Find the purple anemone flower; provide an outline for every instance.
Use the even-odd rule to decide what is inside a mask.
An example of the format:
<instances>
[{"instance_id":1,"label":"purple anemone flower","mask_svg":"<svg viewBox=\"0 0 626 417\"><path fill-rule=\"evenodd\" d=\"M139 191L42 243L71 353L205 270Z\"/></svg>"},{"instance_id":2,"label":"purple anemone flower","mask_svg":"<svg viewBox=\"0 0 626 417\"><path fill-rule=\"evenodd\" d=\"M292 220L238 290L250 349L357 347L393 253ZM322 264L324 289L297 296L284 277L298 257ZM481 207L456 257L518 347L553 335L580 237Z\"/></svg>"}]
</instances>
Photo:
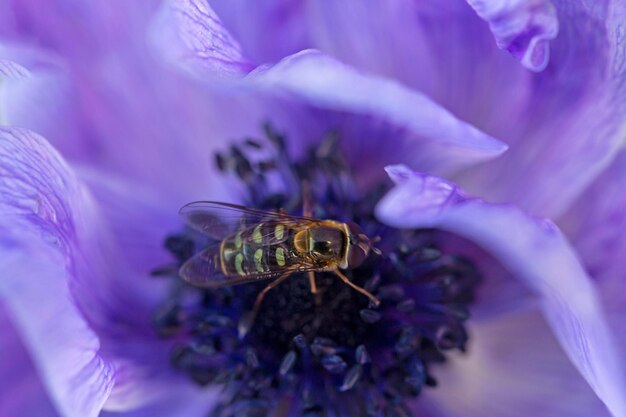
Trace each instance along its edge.
<instances>
[{"instance_id":1,"label":"purple anemone flower","mask_svg":"<svg viewBox=\"0 0 626 417\"><path fill-rule=\"evenodd\" d=\"M461 1L152 0L140 2L113 0L0 0L0 353L0 416L84 417L373 416L626 416L624 289L622 259L626 252L626 199L621 187L626 179L626 84L623 22L626 9L619 1L586 2L573 0ZM253 321L248 319L258 295L272 280L205 288L187 284L183 265L193 265L208 249L229 260L234 275L243 277L294 261L296 240L263 216L248 229L218 238L190 227L177 213L186 203L209 200L243 205L252 209L334 220L369 237L369 256L348 262L351 233L306 244L322 253L339 241L347 284L331 269L314 273L318 292L313 296L307 274L297 270L265 295Z\"/></svg>"}]
</instances>

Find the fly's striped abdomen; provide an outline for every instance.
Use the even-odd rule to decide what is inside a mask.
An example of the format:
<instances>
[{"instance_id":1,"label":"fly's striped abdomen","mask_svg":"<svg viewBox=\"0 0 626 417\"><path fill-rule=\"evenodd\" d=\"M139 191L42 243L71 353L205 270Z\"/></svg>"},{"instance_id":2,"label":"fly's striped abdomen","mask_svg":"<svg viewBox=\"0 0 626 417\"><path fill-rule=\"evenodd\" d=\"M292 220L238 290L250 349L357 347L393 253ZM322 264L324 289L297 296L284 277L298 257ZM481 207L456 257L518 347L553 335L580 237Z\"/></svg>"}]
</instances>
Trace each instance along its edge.
<instances>
[{"instance_id":1,"label":"fly's striped abdomen","mask_svg":"<svg viewBox=\"0 0 626 417\"><path fill-rule=\"evenodd\" d=\"M294 230L282 224L272 223L259 223L253 227L237 232L234 236L224 239L221 244L220 252L222 271L225 276L252 276L256 275L265 276L269 274L278 274L286 268L294 264L295 260L291 249Z\"/></svg>"}]
</instances>

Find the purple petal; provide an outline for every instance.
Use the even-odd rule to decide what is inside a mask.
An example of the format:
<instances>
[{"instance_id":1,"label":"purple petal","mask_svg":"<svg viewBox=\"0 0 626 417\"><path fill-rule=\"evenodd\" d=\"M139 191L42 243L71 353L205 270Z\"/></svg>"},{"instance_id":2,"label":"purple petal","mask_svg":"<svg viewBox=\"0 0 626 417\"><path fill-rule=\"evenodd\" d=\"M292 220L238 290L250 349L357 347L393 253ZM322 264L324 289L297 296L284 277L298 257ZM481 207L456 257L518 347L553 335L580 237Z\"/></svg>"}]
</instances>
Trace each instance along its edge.
<instances>
[{"instance_id":1,"label":"purple petal","mask_svg":"<svg viewBox=\"0 0 626 417\"><path fill-rule=\"evenodd\" d=\"M585 266L600 288L603 301L609 313L613 329L618 333L622 354L626 353L626 323L624 319L626 308L623 296L626 290L623 263L626 252L626 197L623 192L626 179L626 153L623 149L610 166L585 192L561 220L564 227L581 256Z\"/></svg>"},{"instance_id":2,"label":"purple petal","mask_svg":"<svg viewBox=\"0 0 626 417\"><path fill-rule=\"evenodd\" d=\"M0 11L6 24L0 27L0 35L7 40L38 45L48 50L88 62L113 46L121 47L129 45L122 41L132 32L138 35L137 28L145 28L160 3L158 0L146 0L135 4L117 0L108 1L96 0L87 3L75 0L6 0L0 7ZM45 6L46 13L40 13Z\"/></svg>"},{"instance_id":3,"label":"purple petal","mask_svg":"<svg viewBox=\"0 0 626 417\"><path fill-rule=\"evenodd\" d=\"M527 68L533 71L541 71L545 69L548 63L550 50L549 41L555 38L558 32L558 21L554 7L549 0L526 0L504 1L466 0L482 19L488 22L499 48L505 49L518 59Z\"/></svg>"},{"instance_id":4,"label":"purple petal","mask_svg":"<svg viewBox=\"0 0 626 417\"><path fill-rule=\"evenodd\" d=\"M463 2L440 0L425 1L355 2L311 2L307 19L313 46L355 67L396 80L427 95L461 119L471 123L499 138L507 140L513 126L519 123L519 108L527 98L530 73L506 53L497 48L486 24Z\"/></svg>"},{"instance_id":5,"label":"purple petal","mask_svg":"<svg viewBox=\"0 0 626 417\"><path fill-rule=\"evenodd\" d=\"M170 386L169 390L161 392L157 401L153 404L130 411L117 411L111 412L105 411L101 413L99 417L206 417L214 406L218 393L214 390L206 389L174 386Z\"/></svg>"},{"instance_id":6,"label":"purple petal","mask_svg":"<svg viewBox=\"0 0 626 417\"><path fill-rule=\"evenodd\" d=\"M0 303L0 332L2 336L0 340L0 366L0 416L22 416L57 417L58 415L53 406L35 368L33 363L21 341L16 329L4 307Z\"/></svg>"},{"instance_id":7,"label":"purple petal","mask_svg":"<svg viewBox=\"0 0 626 417\"><path fill-rule=\"evenodd\" d=\"M212 74L216 76L234 76L246 73L253 67L243 56L238 43L232 38L212 9L205 0L168 0L163 3L151 29L151 37L157 48L168 59L175 64L200 69L202 74Z\"/></svg>"},{"instance_id":8,"label":"purple petal","mask_svg":"<svg viewBox=\"0 0 626 417\"><path fill-rule=\"evenodd\" d=\"M294 55L273 66L259 69L250 74L247 80L273 94L279 94L299 100L317 107L339 113L349 113L368 117L390 124L400 131L407 131L406 135L398 134L395 142L387 149L382 149L378 143L374 152L395 155L389 159L402 159L431 172L447 172L498 156L507 149L505 145L457 118L424 95L406 88L394 81L362 73L317 51L309 50ZM365 138L353 136L347 139L355 142L346 144L346 148L358 155L359 149L363 150Z\"/></svg>"},{"instance_id":9,"label":"purple petal","mask_svg":"<svg viewBox=\"0 0 626 417\"><path fill-rule=\"evenodd\" d=\"M2 174L1 229L2 270L11 278L0 282L0 295L14 316L46 386L59 410L67 416L96 416L103 406L110 410L126 410L155 401L172 391L172 383L184 391L192 384L169 365L171 342L160 339L149 324L166 285L150 279L148 271L168 260L160 247L169 218L150 208L150 204L160 207L140 186L130 190L126 181L122 186L110 176L105 184L102 178L83 172L83 176L89 180L102 211L54 150L41 138L25 130L3 129L0 141L0 169ZM175 215L169 217L170 224ZM134 193L134 199L127 196Z\"/></svg>"},{"instance_id":10,"label":"purple petal","mask_svg":"<svg viewBox=\"0 0 626 417\"><path fill-rule=\"evenodd\" d=\"M622 142L626 108L621 104L625 93L622 25L625 11L614 3L565 0L551 1L559 19L559 36L550 42L550 63L542 73L531 73L496 47L486 24L464 2L436 1L417 2L314 2L308 9L306 22L309 32L310 44L350 65L395 79L426 94L461 119L510 144L512 148L502 157L465 174L457 180L473 192L502 202L512 202L531 212L552 217L558 216L608 164ZM493 7L480 10L494 12L497 5L514 4L518 13L508 17L528 16L529 27L536 23L533 13L551 9L549 3L538 1L516 2L483 2ZM547 17L548 24L541 27L554 27L554 19ZM526 4L537 5L537 9L525 9ZM541 46L527 51L542 51Z\"/></svg>"},{"instance_id":11,"label":"purple petal","mask_svg":"<svg viewBox=\"0 0 626 417\"><path fill-rule=\"evenodd\" d=\"M212 156L213 150L227 135L220 130L220 125L227 123L242 132L237 135L250 135L250 124L258 129L265 117L261 114L244 124L231 118L241 110L241 105L229 115L225 115L223 101L215 100L194 81L170 68L164 68L160 63L142 59L144 52L133 55L107 55L114 70L104 71L88 62L70 61L66 63L72 70L60 65L42 67L38 62L26 61L27 76L4 82L0 105L4 122L11 125L25 126L42 134L70 161L94 167L160 188L171 197L176 194L184 196L174 201L181 205L191 196L198 197L200 187L210 186L214 170ZM220 189L220 183L211 188ZM244 113L254 115L252 110Z\"/></svg>"},{"instance_id":12,"label":"purple petal","mask_svg":"<svg viewBox=\"0 0 626 417\"><path fill-rule=\"evenodd\" d=\"M75 240L75 228L81 219L75 216L75 210L86 201L84 191L61 159L43 139L25 130L15 129L0 129L0 212L0 246L2 253L0 269L4 272L4 279L0 283L0 295L20 331L54 403L63 416L97 416L112 387L113 368L100 357L100 342L73 302L68 286L72 268L70 257Z\"/></svg>"},{"instance_id":13,"label":"purple petal","mask_svg":"<svg viewBox=\"0 0 626 417\"><path fill-rule=\"evenodd\" d=\"M530 217L513 206L492 204L467 196L455 185L440 178L411 172L404 167L389 167L389 174L398 185L378 204L377 213L381 220L393 226L406 228L431 227L453 232L481 246L495 257L510 271L540 297L546 319L569 357L599 397L615 415L620 416L626 414L626 405L623 394L625 387L622 377L620 363L594 288L569 244L554 224L546 220Z\"/></svg>"},{"instance_id":14,"label":"purple petal","mask_svg":"<svg viewBox=\"0 0 626 417\"><path fill-rule=\"evenodd\" d=\"M470 326L471 339L467 354L454 357L443 366L433 369L435 377L442 382L436 389L423 391L423 396L417 404L417 415L444 417L486 416L511 417L543 416L558 417L608 417L610 414L566 356L540 313L536 309L501 316L494 320L474 324Z\"/></svg>"},{"instance_id":15,"label":"purple petal","mask_svg":"<svg viewBox=\"0 0 626 417\"><path fill-rule=\"evenodd\" d=\"M11 126L24 126L36 132L43 132L51 137L58 138L57 146L71 148L73 154L81 152L83 148L77 139L78 122L71 110L73 93L69 78L62 68L58 56L40 50L21 47L0 48L0 53L14 61L4 61L14 66L19 64L20 73L3 81L0 87L0 120L3 124Z\"/></svg>"},{"instance_id":16,"label":"purple petal","mask_svg":"<svg viewBox=\"0 0 626 417\"><path fill-rule=\"evenodd\" d=\"M611 326L617 335L622 356L626 353L626 331L624 295L626 288L626 280L624 276L623 260L626 253L626 197L623 192L626 179L626 153L623 149L614 160L609 168L598 177L560 220L581 256L582 261L600 289L603 302L608 313Z\"/></svg>"},{"instance_id":17,"label":"purple petal","mask_svg":"<svg viewBox=\"0 0 626 417\"><path fill-rule=\"evenodd\" d=\"M244 0L210 0L209 2L226 26L240 42L246 55L258 64L277 61L284 57L311 46L307 40L308 35L307 30L308 29L306 12L307 6L302 0L256 0L252 2Z\"/></svg>"},{"instance_id":18,"label":"purple petal","mask_svg":"<svg viewBox=\"0 0 626 417\"><path fill-rule=\"evenodd\" d=\"M526 105L521 107L517 123L511 125L509 135L503 135L511 146L510 151L497 161L493 161L464 175L460 182L477 194L490 196L494 200L514 202L530 212L556 218L563 212L610 162L623 143L623 132L626 125L626 108L623 104L626 93L626 84L622 82L625 70L622 23L626 12L622 7L606 2L590 3L566 0L552 1L557 10L560 23L559 36L552 42L550 63L545 71L534 76Z\"/></svg>"},{"instance_id":19,"label":"purple petal","mask_svg":"<svg viewBox=\"0 0 626 417\"><path fill-rule=\"evenodd\" d=\"M568 235L573 242L591 276L602 285L624 285L623 262L626 251L626 195L623 188L626 183L626 152L622 149L609 168L598 177L594 182L580 197L561 220Z\"/></svg>"}]
</instances>

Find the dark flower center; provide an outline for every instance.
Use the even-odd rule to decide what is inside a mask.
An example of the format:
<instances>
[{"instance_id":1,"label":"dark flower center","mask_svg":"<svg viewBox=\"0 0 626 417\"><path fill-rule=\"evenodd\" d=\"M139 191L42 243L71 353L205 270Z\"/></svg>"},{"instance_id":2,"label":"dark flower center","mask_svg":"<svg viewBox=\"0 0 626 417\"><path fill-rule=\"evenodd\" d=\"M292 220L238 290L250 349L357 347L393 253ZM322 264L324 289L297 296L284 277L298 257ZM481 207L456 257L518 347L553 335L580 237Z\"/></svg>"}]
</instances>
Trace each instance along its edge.
<instances>
[{"instance_id":1,"label":"dark flower center","mask_svg":"<svg viewBox=\"0 0 626 417\"><path fill-rule=\"evenodd\" d=\"M373 253L356 269L343 271L350 280L375 295L382 303L375 308L366 297L348 286L331 272L316 272L318 295L312 295L307 274L297 273L267 293L250 331L241 339L237 327L251 309L259 292L267 285L266 281L208 290L188 286L177 276L177 268L193 254L212 242L189 229L168 237L165 244L176 259L176 267L159 269L155 274L173 278L171 296L155 315L155 326L161 335L175 341L171 364L200 384L222 384L225 391L211 416L368 416L409 415L407 400L418 396L423 386L434 386L436 382L429 371L432 364L445 361L446 350L464 350L468 338L464 325L479 277L471 262L461 257L443 253L434 243L434 230L394 230L379 223L373 215L374 206L388 187L384 184L360 193L340 152L336 135L331 134L297 162L290 159L285 138L265 125L265 140L247 140L216 156L217 165L227 178L234 178L245 187L244 204L252 208L276 211L282 208L292 215L302 215L303 194L310 194L314 218L356 222L370 238L377 237L380 254Z\"/></svg>"}]
</instances>

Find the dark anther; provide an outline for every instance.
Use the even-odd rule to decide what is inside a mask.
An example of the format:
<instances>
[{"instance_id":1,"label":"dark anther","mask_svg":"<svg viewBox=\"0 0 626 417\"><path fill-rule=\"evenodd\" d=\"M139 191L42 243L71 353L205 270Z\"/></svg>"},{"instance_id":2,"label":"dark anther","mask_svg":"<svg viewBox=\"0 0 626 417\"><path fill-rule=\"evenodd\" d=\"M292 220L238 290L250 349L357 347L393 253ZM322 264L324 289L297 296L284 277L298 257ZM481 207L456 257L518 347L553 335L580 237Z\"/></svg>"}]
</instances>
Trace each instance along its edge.
<instances>
[{"instance_id":1,"label":"dark anther","mask_svg":"<svg viewBox=\"0 0 626 417\"><path fill-rule=\"evenodd\" d=\"M215 156L215 162L219 170L223 172L226 171L227 167L227 163L226 160L222 154L218 153L216 153Z\"/></svg>"}]
</instances>

